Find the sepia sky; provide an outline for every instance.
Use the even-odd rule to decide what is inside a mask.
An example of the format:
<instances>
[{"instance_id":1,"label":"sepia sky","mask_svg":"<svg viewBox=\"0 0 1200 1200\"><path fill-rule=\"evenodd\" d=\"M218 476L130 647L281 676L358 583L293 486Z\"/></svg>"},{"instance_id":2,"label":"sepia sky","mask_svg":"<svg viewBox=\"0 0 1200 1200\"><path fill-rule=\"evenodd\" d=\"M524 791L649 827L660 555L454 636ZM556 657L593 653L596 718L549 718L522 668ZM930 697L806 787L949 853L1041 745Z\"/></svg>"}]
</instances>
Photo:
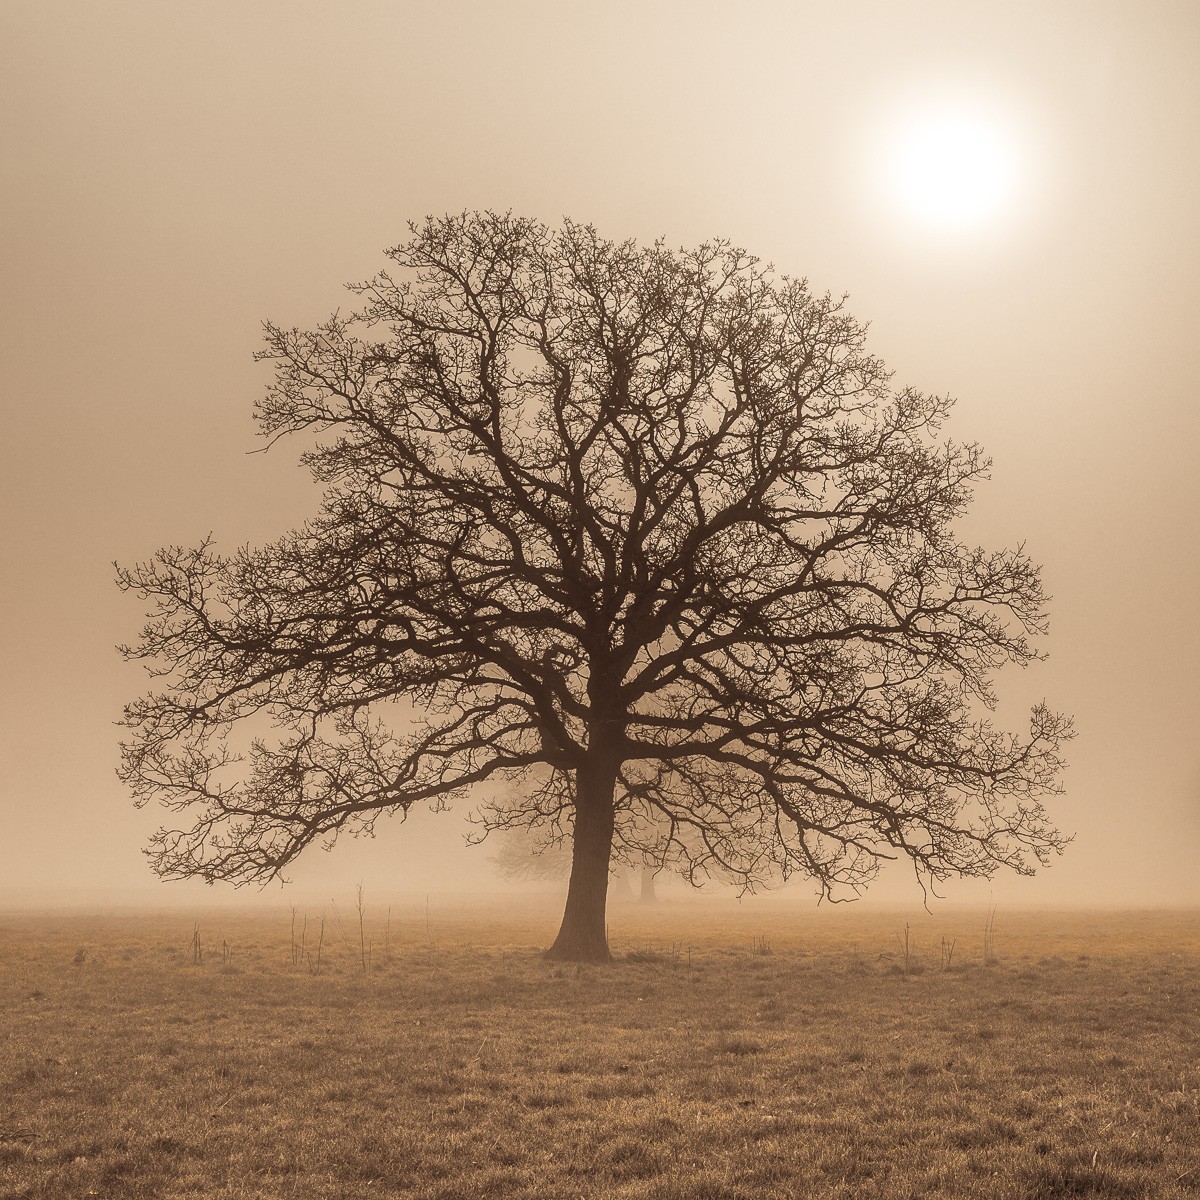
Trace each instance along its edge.
<instances>
[{"instance_id":1,"label":"sepia sky","mask_svg":"<svg viewBox=\"0 0 1200 1200\"><path fill-rule=\"evenodd\" d=\"M141 627L137 601L116 591L111 564L215 533L222 547L269 539L302 520L316 500L288 445L259 456L249 412L267 377L251 360L263 320L309 325L350 300L340 285L373 274L411 219L474 207L593 222L604 236L688 245L723 235L823 291L844 292L900 383L959 397L951 435L983 443L996 463L963 534L988 545L1026 543L1054 598L1048 663L1002 679L1002 714L1015 725L1039 698L1076 715L1066 792L1050 809L1076 843L1040 877L991 885L1007 903L1200 902L1200 12L1193 0L770 2L315 3L219 0L196 4L5 0L0 6L0 374L4 413L0 458L0 900L57 894L77 899L195 894L153 881L139 851L159 814L134 811L115 775L120 705L145 688L144 674L113 651ZM296 868L297 885L425 889L484 878L486 852L460 853L461 823L424 817ZM945 139L978 159L978 179L944 172Z\"/></svg>"}]
</instances>

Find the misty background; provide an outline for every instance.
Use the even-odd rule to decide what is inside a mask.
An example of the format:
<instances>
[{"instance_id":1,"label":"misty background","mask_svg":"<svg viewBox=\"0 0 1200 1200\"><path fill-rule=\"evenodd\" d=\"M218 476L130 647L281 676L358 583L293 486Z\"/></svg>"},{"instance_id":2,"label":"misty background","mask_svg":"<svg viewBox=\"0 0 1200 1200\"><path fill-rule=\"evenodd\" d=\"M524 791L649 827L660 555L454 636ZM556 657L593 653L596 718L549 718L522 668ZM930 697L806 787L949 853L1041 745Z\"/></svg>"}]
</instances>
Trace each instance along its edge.
<instances>
[{"instance_id":1,"label":"misty background","mask_svg":"<svg viewBox=\"0 0 1200 1200\"><path fill-rule=\"evenodd\" d=\"M4 408L0 480L0 903L232 900L233 891L157 882L139 851L164 814L135 810L115 777L120 707L149 686L142 668L120 662L114 644L134 640L145 614L113 585L112 566L214 533L221 548L273 539L313 512L318 496L288 445L261 455L249 413L270 372L251 361L264 319L304 327L351 303L341 284L371 276L411 219L474 207L594 223L604 237L685 245L724 236L820 289L843 293L900 384L959 397L949 436L980 442L996 461L962 534L989 546L1025 543L1053 596L1047 663L999 678L1003 717L1013 724L1040 698L1077 718L1065 793L1047 804L1054 820L1077 837L1064 858L1034 878L948 886L948 896L1016 904L1200 903L1200 719L1198 715L1200 555L1200 70L1200 8L1191 3L952 3L360 3L342 6L275 2L178 5L7 0L0 8L0 385ZM947 106L981 104L1002 114L1021 153L1018 195L989 225L960 229L919 222L902 209L885 167L895 114L929 100ZM495 884L488 848L463 849L463 812L380 822L378 838L306 854L291 873L296 889L327 894L478 890ZM920 899L904 872L873 890L875 900Z\"/></svg>"}]
</instances>

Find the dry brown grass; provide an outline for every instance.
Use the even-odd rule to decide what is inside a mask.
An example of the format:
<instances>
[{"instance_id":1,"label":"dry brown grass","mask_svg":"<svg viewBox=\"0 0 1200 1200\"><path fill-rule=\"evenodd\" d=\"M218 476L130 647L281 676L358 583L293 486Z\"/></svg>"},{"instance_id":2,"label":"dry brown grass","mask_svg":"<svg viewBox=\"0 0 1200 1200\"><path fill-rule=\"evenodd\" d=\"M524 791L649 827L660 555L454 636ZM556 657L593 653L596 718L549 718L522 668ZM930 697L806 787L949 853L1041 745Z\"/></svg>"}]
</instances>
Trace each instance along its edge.
<instances>
[{"instance_id":1,"label":"dry brown grass","mask_svg":"<svg viewBox=\"0 0 1200 1200\"><path fill-rule=\"evenodd\" d=\"M983 913L929 916L799 912L794 906L706 901L613 911L614 950L629 957L607 968L568 968L539 959L557 914L529 906L439 914L430 943L421 910L392 919L393 961L384 963L382 922L367 912L374 969L361 972L356 925L349 940L329 921L322 974L291 967L288 912L250 917L214 912L175 916L0 916L0 1192L4 1198L329 1197L451 1197L870 1198L1178 1197L1200 1193L1200 922L1195 914L999 915L994 965L982 966ZM194 967L189 945L197 919L209 953ZM904 924L911 923L909 969L903 970ZM956 944L950 970L943 970L943 940Z\"/></svg>"}]
</instances>

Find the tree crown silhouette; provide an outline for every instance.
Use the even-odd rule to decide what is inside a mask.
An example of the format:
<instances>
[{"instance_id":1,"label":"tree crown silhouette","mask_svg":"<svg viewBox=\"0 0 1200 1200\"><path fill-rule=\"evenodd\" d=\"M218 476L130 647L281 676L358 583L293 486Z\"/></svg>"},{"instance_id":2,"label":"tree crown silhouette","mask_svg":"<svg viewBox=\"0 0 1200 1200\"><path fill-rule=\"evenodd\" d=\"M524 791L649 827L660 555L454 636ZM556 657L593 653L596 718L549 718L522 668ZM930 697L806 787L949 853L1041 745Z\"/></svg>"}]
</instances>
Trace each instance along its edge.
<instances>
[{"instance_id":1,"label":"tree crown silhouette","mask_svg":"<svg viewBox=\"0 0 1200 1200\"><path fill-rule=\"evenodd\" d=\"M303 459L326 491L319 515L273 544L220 555L210 542L119 570L119 581L154 607L140 641L125 651L160 675L161 689L129 706L122 773L140 803L155 797L187 819L157 834L149 851L160 875L244 882L274 878L310 843L370 829L378 817L496 785L477 807L484 827L545 824L573 838L572 882L557 954L604 958L604 896L613 844L669 858L694 879L714 872L745 884L802 872L826 895L862 887L886 857L906 857L926 883L1008 867L1026 873L1065 842L1048 822L1040 797L1055 789L1067 720L1039 705L1021 736L990 723L995 670L1035 660L1046 614L1038 567L1023 552L967 547L952 529L989 465L979 447L941 440L950 400L896 387L843 304L719 241L689 251L606 241L587 225L546 226L486 212L429 220L387 254L395 266L353 289L360 308L309 331L268 325L261 357L275 372L256 417L266 439L303 438Z\"/></svg>"}]
</instances>

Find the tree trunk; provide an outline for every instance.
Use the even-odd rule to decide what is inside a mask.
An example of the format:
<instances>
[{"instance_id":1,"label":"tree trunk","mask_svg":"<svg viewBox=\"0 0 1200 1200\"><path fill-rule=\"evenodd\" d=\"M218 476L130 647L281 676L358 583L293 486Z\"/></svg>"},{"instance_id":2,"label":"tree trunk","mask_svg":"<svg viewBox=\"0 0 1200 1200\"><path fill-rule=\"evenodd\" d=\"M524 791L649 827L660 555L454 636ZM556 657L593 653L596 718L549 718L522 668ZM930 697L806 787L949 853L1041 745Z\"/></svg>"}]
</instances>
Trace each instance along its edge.
<instances>
[{"instance_id":1,"label":"tree trunk","mask_svg":"<svg viewBox=\"0 0 1200 1200\"><path fill-rule=\"evenodd\" d=\"M563 919L557 938L545 955L550 959L579 962L610 962L606 925L606 904L614 823L613 797L617 772L612 766L580 773L577 781L571 876Z\"/></svg>"},{"instance_id":2,"label":"tree trunk","mask_svg":"<svg viewBox=\"0 0 1200 1200\"><path fill-rule=\"evenodd\" d=\"M640 883L640 903L657 903L657 898L655 884L655 878L658 872L656 868L644 865L641 870Z\"/></svg>"}]
</instances>

